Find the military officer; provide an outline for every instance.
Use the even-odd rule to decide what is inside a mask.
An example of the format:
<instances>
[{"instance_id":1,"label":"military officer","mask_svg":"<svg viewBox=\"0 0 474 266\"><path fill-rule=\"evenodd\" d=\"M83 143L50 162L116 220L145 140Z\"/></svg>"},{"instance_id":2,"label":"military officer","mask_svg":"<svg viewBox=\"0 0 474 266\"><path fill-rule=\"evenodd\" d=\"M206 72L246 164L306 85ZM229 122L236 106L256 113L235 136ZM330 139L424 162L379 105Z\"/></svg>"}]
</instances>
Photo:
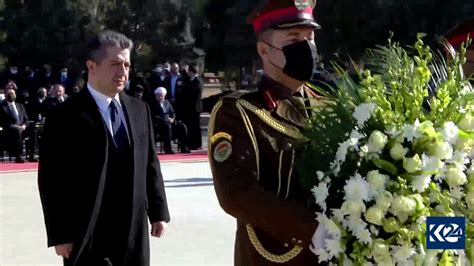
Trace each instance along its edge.
<instances>
[{"instance_id":1,"label":"military officer","mask_svg":"<svg viewBox=\"0 0 474 266\"><path fill-rule=\"evenodd\" d=\"M474 17L473 17L457 25L445 34L445 38L450 45L456 50L458 50L463 42L465 42L470 38L471 40L474 39ZM466 77L469 77L474 74L474 42L471 42L470 46L468 47L466 53L466 62L463 66Z\"/></svg>"},{"instance_id":2,"label":"military officer","mask_svg":"<svg viewBox=\"0 0 474 266\"><path fill-rule=\"evenodd\" d=\"M312 251L320 238L315 232L318 227L314 212L307 205L307 197L296 175L295 164L295 146L305 140L302 132L311 113L308 108L317 97L305 84L311 77L317 61L317 55L314 32L319 26L313 19L314 2L307 0L268 0L263 2L249 18L257 36L257 49L263 63L264 76L256 92L245 94L232 94L224 97L216 105L212 113L209 128L209 153L216 194L223 209L237 219L237 227L234 262L238 266L295 265L300 266L317 264L318 258Z\"/></svg>"}]
</instances>

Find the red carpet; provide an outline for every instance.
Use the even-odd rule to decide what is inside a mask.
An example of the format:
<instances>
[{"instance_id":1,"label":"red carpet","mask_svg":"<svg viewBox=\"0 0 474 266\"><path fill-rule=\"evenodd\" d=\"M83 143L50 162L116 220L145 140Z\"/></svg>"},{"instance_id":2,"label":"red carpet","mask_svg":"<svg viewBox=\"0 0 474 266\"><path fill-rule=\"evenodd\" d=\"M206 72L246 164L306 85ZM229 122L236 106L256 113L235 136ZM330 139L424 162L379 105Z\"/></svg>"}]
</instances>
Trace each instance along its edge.
<instances>
[{"instance_id":1,"label":"red carpet","mask_svg":"<svg viewBox=\"0 0 474 266\"><path fill-rule=\"evenodd\" d=\"M188 162L207 161L208 158L207 151L197 151L187 154L181 154L179 153L171 155L165 154L158 154L158 159L159 157L160 162L164 163L169 162ZM28 163L18 164L6 162L2 163L0 161L0 173L23 172L33 171L37 171L38 167L38 163Z\"/></svg>"}]
</instances>

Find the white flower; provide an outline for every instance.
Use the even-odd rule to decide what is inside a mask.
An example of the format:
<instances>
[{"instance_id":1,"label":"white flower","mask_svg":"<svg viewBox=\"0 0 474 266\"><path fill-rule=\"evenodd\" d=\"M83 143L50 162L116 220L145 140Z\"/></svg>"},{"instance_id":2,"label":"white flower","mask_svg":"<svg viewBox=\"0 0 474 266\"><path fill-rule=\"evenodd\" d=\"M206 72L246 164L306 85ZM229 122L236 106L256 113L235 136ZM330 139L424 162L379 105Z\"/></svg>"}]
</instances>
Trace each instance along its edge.
<instances>
[{"instance_id":1,"label":"white flower","mask_svg":"<svg viewBox=\"0 0 474 266\"><path fill-rule=\"evenodd\" d=\"M379 208L375 206L371 207L370 207L365 214L365 217L367 221L373 224L378 225L382 225L382 221L384 217L385 216L383 211Z\"/></svg>"},{"instance_id":2,"label":"white flower","mask_svg":"<svg viewBox=\"0 0 474 266\"><path fill-rule=\"evenodd\" d=\"M424 172L431 173L436 173L440 171L444 166L444 162L442 162L439 158L435 157L431 157L425 154L423 154L422 157L422 169Z\"/></svg>"},{"instance_id":3,"label":"white flower","mask_svg":"<svg viewBox=\"0 0 474 266\"><path fill-rule=\"evenodd\" d=\"M320 263L325 262L329 260L330 260L329 252L325 249L321 248L322 249L314 250L313 251L318 257L319 264Z\"/></svg>"},{"instance_id":4,"label":"white flower","mask_svg":"<svg viewBox=\"0 0 474 266\"><path fill-rule=\"evenodd\" d=\"M422 162L418 154L411 158L404 158L403 161L403 168L409 173L414 173L421 170Z\"/></svg>"},{"instance_id":5,"label":"white flower","mask_svg":"<svg viewBox=\"0 0 474 266\"><path fill-rule=\"evenodd\" d=\"M391 193L387 191L384 192L384 193L379 196L376 200L376 206L382 210L382 211L387 212L391 204L393 198Z\"/></svg>"},{"instance_id":6,"label":"white flower","mask_svg":"<svg viewBox=\"0 0 474 266\"><path fill-rule=\"evenodd\" d=\"M331 209L332 213L332 215L337 222L342 223L344 219L344 215L341 209Z\"/></svg>"},{"instance_id":7,"label":"white flower","mask_svg":"<svg viewBox=\"0 0 474 266\"><path fill-rule=\"evenodd\" d=\"M373 103L362 103L362 104L356 107L352 116L355 118L359 126L361 126L367 121L368 121L371 116L372 116L373 112L377 106Z\"/></svg>"},{"instance_id":8,"label":"white flower","mask_svg":"<svg viewBox=\"0 0 474 266\"><path fill-rule=\"evenodd\" d=\"M368 191L369 191L370 187L369 183L359 174L357 172L354 177L353 175L350 179L346 181L346 185L344 187L345 194L344 198L345 200L368 201L370 198Z\"/></svg>"},{"instance_id":9,"label":"white flower","mask_svg":"<svg viewBox=\"0 0 474 266\"><path fill-rule=\"evenodd\" d=\"M383 261L387 261L388 259L392 260L390 258L389 245L385 244L383 241L383 239L378 239L374 241L372 249L372 254L371 254L374 260L379 264Z\"/></svg>"},{"instance_id":10,"label":"white flower","mask_svg":"<svg viewBox=\"0 0 474 266\"><path fill-rule=\"evenodd\" d=\"M410 261L409 260L416 252L411 246L407 246L403 245L404 246L397 245L399 246L391 246L392 254L392 256L396 263L400 265L406 265Z\"/></svg>"},{"instance_id":11,"label":"white flower","mask_svg":"<svg viewBox=\"0 0 474 266\"><path fill-rule=\"evenodd\" d=\"M346 216L346 214L355 215L359 215L364 212L366 211L366 207L363 201L353 200L346 200L342 205L341 210Z\"/></svg>"},{"instance_id":12,"label":"white flower","mask_svg":"<svg viewBox=\"0 0 474 266\"><path fill-rule=\"evenodd\" d=\"M457 167L463 170L467 169L466 168L466 166L469 162L468 154L464 152L460 151L455 151L451 160L448 161L453 164Z\"/></svg>"},{"instance_id":13,"label":"white flower","mask_svg":"<svg viewBox=\"0 0 474 266\"><path fill-rule=\"evenodd\" d=\"M392 158L393 159L397 161L403 159L407 153L408 151L408 149L403 147L402 144L398 143L396 143L390 150L390 154Z\"/></svg>"},{"instance_id":14,"label":"white flower","mask_svg":"<svg viewBox=\"0 0 474 266\"><path fill-rule=\"evenodd\" d=\"M323 172L321 171L317 171L316 174L319 181L321 181L325 176Z\"/></svg>"},{"instance_id":15,"label":"white flower","mask_svg":"<svg viewBox=\"0 0 474 266\"><path fill-rule=\"evenodd\" d=\"M437 266L438 264L438 260L437 256L439 252L436 250L428 250L425 257L424 261L426 266Z\"/></svg>"},{"instance_id":16,"label":"white flower","mask_svg":"<svg viewBox=\"0 0 474 266\"><path fill-rule=\"evenodd\" d=\"M418 175L413 178L411 185L411 189L415 192L423 192L428 188L431 181L431 176L429 175Z\"/></svg>"},{"instance_id":17,"label":"white flower","mask_svg":"<svg viewBox=\"0 0 474 266\"><path fill-rule=\"evenodd\" d=\"M343 248L342 248L340 239L326 239L326 250L328 250L330 259L331 258L336 257L342 252L343 252Z\"/></svg>"},{"instance_id":18,"label":"white flower","mask_svg":"<svg viewBox=\"0 0 474 266\"><path fill-rule=\"evenodd\" d=\"M366 229L362 229L364 230L359 230L355 232L353 232L358 240L362 243L367 244L371 244L373 240L372 239L370 231Z\"/></svg>"},{"instance_id":19,"label":"white flower","mask_svg":"<svg viewBox=\"0 0 474 266\"><path fill-rule=\"evenodd\" d=\"M343 222L343 226L354 233L358 231L360 231L366 229L367 223L364 222L360 217L360 215L349 215Z\"/></svg>"},{"instance_id":20,"label":"white flower","mask_svg":"<svg viewBox=\"0 0 474 266\"><path fill-rule=\"evenodd\" d=\"M453 149L451 145L449 143L445 142L439 142L441 143L436 143L435 145L431 147L430 151L431 155L438 157L441 160L451 159L453 155Z\"/></svg>"},{"instance_id":21,"label":"white flower","mask_svg":"<svg viewBox=\"0 0 474 266\"><path fill-rule=\"evenodd\" d=\"M457 126L452 122L446 122L441 130L441 134L442 134L445 141L451 144L454 144L456 141L458 137L458 132L459 130Z\"/></svg>"},{"instance_id":22,"label":"white flower","mask_svg":"<svg viewBox=\"0 0 474 266\"><path fill-rule=\"evenodd\" d=\"M474 191L470 191L466 194L465 199L465 200L468 206L469 210L474 210Z\"/></svg>"},{"instance_id":23,"label":"white flower","mask_svg":"<svg viewBox=\"0 0 474 266\"><path fill-rule=\"evenodd\" d=\"M464 190L461 186L458 186L450 188L450 193L453 198L459 200L461 200L464 195Z\"/></svg>"},{"instance_id":24,"label":"white flower","mask_svg":"<svg viewBox=\"0 0 474 266\"><path fill-rule=\"evenodd\" d=\"M311 189L311 193L312 192L317 204L322 208L323 212L326 212L327 208L326 204L326 200L328 195L328 184L323 182L321 182L316 186Z\"/></svg>"},{"instance_id":25,"label":"white flower","mask_svg":"<svg viewBox=\"0 0 474 266\"><path fill-rule=\"evenodd\" d=\"M340 142L338 149L336 153L336 160L338 163L342 163L345 161L349 148L352 146L350 140L347 140L341 143Z\"/></svg>"},{"instance_id":26,"label":"white flower","mask_svg":"<svg viewBox=\"0 0 474 266\"><path fill-rule=\"evenodd\" d=\"M370 193L375 197L376 197L385 190L385 185L389 178L388 176L382 174L377 170L373 170L375 171L370 171L367 175L367 180L370 185Z\"/></svg>"},{"instance_id":27,"label":"white flower","mask_svg":"<svg viewBox=\"0 0 474 266\"><path fill-rule=\"evenodd\" d=\"M474 140L470 138L461 138L463 137L459 138L458 139L455 144L455 149L469 153L474 151Z\"/></svg>"},{"instance_id":28,"label":"white flower","mask_svg":"<svg viewBox=\"0 0 474 266\"><path fill-rule=\"evenodd\" d=\"M405 125L403 128L403 135L404 137L407 141L411 142L415 139L416 139L422 136L421 132L420 131L420 124L418 120L418 118L413 125Z\"/></svg>"},{"instance_id":29,"label":"white flower","mask_svg":"<svg viewBox=\"0 0 474 266\"><path fill-rule=\"evenodd\" d=\"M466 184L467 182L467 178L466 176L461 169L457 168L459 167L450 166L447 171L446 174L446 181L450 187L454 187Z\"/></svg>"},{"instance_id":30,"label":"white flower","mask_svg":"<svg viewBox=\"0 0 474 266\"><path fill-rule=\"evenodd\" d=\"M469 113L465 115L458 123L459 128L465 131L469 131L474 130L474 117Z\"/></svg>"},{"instance_id":31,"label":"white flower","mask_svg":"<svg viewBox=\"0 0 474 266\"><path fill-rule=\"evenodd\" d=\"M391 206L390 212L398 217L402 220L406 219L408 215L413 215L416 210L416 201L407 197L403 196L395 196L392 201Z\"/></svg>"},{"instance_id":32,"label":"white flower","mask_svg":"<svg viewBox=\"0 0 474 266\"><path fill-rule=\"evenodd\" d=\"M377 153L382 151L387 143L388 139L388 138L385 134L381 132L376 130L377 131L373 131L369 138L368 146L369 148L369 152L373 152Z\"/></svg>"}]
</instances>

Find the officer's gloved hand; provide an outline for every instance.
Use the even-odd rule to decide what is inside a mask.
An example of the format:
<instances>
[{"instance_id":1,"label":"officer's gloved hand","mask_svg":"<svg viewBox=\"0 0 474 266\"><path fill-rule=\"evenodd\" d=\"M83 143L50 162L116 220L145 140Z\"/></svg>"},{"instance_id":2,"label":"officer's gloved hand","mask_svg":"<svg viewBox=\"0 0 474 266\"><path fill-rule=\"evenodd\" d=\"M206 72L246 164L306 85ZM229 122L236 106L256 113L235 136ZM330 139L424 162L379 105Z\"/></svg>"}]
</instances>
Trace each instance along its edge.
<instances>
[{"instance_id":1,"label":"officer's gloved hand","mask_svg":"<svg viewBox=\"0 0 474 266\"><path fill-rule=\"evenodd\" d=\"M326 245L326 240L331 239L332 239L332 237L329 233L325 226L323 224L319 224L317 229L313 235L312 239L312 243L310 246L310 250L316 255L318 255L318 250L323 249Z\"/></svg>"}]
</instances>

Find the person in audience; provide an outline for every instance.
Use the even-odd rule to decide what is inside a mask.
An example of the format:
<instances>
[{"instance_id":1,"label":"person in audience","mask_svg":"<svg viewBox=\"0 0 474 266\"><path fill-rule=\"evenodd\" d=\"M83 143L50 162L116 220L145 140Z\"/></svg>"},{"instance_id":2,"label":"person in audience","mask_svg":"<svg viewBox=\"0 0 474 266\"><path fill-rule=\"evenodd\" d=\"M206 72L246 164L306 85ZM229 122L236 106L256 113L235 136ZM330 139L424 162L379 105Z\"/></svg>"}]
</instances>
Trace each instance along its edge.
<instances>
[{"instance_id":1,"label":"person in audience","mask_svg":"<svg viewBox=\"0 0 474 266\"><path fill-rule=\"evenodd\" d=\"M189 142L189 148L192 150L196 150L202 148L202 137L200 123L200 115L202 111L202 97L203 83L199 77L199 70L197 65L194 64L189 67L189 81L184 90L182 98L184 102L183 106L183 121L186 125L188 129L190 139Z\"/></svg>"},{"instance_id":2,"label":"person in audience","mask_svg":"<svg viewBox=\"0 0 474 266\"><path fill-rule=\"evenodd\" d=\"M6 143L11 156L15 158L15 163L25 163L21 156L23 151L23 142L26 137L30 137L26 145L28 156L28 160L32 162L36 161L34 157L35 138L33 131L28 125L28 116L25 108L23 104L16 102L16 92L13 88L9 88L5 90L6 100L1 103L0 114L0 123L4 131Z\"/></svg>"},{"instance_id":3,"label":"person in audience","mask_svg":"<svg viewBox=\"0 0 474 266\"><path fill-rule=\"evenodd\" d=\"M188 140L188 135L186 126L181 122L177 121L176 118L175 112L170 102L166 98L167 90L163 87L159 87L154 91L156 100L151 106L152 119L155 130L159 135L163 143L163 147L166 154L172 154L174 153L171 146L171 142L174 135L178 140L179 148L182 153L188 153L190 152L187 146Z\"/></svg>"}]
</instances>

